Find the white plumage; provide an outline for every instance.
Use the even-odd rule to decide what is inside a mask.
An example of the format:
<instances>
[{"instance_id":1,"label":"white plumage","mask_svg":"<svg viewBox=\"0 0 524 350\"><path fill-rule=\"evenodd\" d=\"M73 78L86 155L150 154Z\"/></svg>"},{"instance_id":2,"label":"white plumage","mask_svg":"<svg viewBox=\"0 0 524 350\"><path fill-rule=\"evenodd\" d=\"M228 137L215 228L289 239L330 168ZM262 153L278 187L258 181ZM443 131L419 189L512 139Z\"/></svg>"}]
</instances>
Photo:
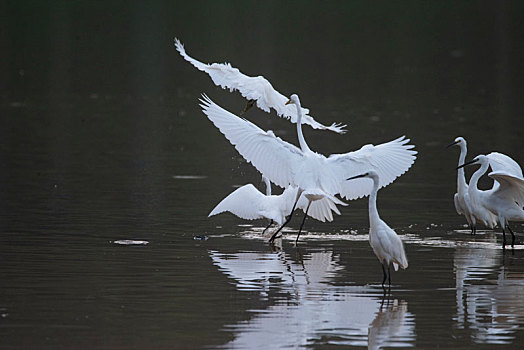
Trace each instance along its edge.
<instances>
[{"instance_id":1,"label":"white plumage","mask_svg":"<svg viewBox=\"0 0 524 350\"><path fill-rule=\"evenodd\" d=\"M297 130L300 148L286 142L275 136L273 132L260 129L256 125L229 112L216 104L204 95L200 101L204 113L235 147L242 156L275 184L285 188L290 185L299 187L299 193L304 195L308 200L313 201L326 197L333 200L334 195L339 194L348 199L354 199L371 194L372 186L369 182L362 179L350 182L344 181L349 177L370 170L375 170L380 176L380 187L385 186L408 170L416 158L416 151L412 150L413 145L408 145L409 140L402 137L381 145L365 145L360 150L342 154L332 155L328 157L310 150L302 134L300 101L296 95L291 95L290 102L296 105L298 117Z\"/></svg>"},{"instance_id":2,"label":"white plumage","mask_svg":"<svg viewBox=\"0 0 524 350\"><path fill-rule=\"evenodd\" d=\"M457 171L457 191L454 196L454 202L456 210L459 215L464 215L473 234L475 233L476 229L476 219L472 212L469 197L468 189L468 185L466 180L465 173L463 168L459 168ZM460 151L458 163L459 166L464 164L466 158L467 152L467 145L466 140L462 137L457 137L452 144L448 145L448 147L455 145L457 145L460 147Z\"/></svg>"},{"instance_id":3,"label":"white plumage","mask_svg":"<svg viewBox=\"0 0 524 350\"><path fill-rule=\"evenodd\" d=\"M383 286L387 277L389 281L389 285L391 285L391 277L390 266L393 265L395 272L400 267L404 269L408 268L408 263L404 248L402 241L395 231L388 226L380 217L378 213L376 201L380 182L378 173L374 171L370 171L347 179L352 180L359 178L367 178L372 180L373 186L369 199L369 220L370 224L369 235L369 242L374 252L382 266L384 276L382 283Z\"/></svg>"},{"instance_id":4,"label":"white plumage","mask_svg":"<svg viewBox=\"0 0 524 350\"><path fill-rule=\"evenodd\" d=\"M287 98L272 87L270 82L261 76L252 77L245 75L228 63L219 63L205 64L189 56L186 52L183 45L176 37L173 42L177 50L182 56L186 60L198 69L208 74L216 85L224 89L229 89L229 91L239 91L242 96L249 100L256 101L256 106L266 112L270 112L270 109L274 109L280 117L284 117L294 123L298 123L298 115L293 106L285 105ZM343 134L345 125L334 123L329 126L324 125L316 121L309 113L308 109L302 107L303 117L302 123L310 125L314 129L328 130Z\"/></svg>"},{"instance_id":5,"label":"white plumage","mask_svg":"<svg viewBox=\"0 0 524 350\"><path fill-rule=\"evenodd\" d=\"M461 165L461 167L476 163L480 164L480 168L472 175L468 191L472 210L477 219L485 221L492 227L496 226L497 220L503 232L503 248L506 244L505 231L507 227L512 236L512 246L514 246L515 238L514 234L509 226L509 221L524 221L524 180L520 166L513 160L509 157L500 153L494 152L487 155L479 155L469 162ZM483 191L478 189L478 180L487 170L490 165L494 171L487 175L496 181L492 189Z\"/></svg>"},{"instance_id":6,"label":"white plumage","mask_svg":"<svg viewBox=\"0 0 524 350\"><path fill-rule=\"evenodd\" d=\"M234 191L226 197L210 212L209 217L227 211L243 219L250 220L265 218L272 220L281 226L284 223L286 215L290 213L297 196L298 188L293 186L286 188L281 195L262 194L253 184L247 184ZM340 215L337 204L344 205L348 205L334 197L334 200L327 198L314 202L308 211L308 215L322 222L334 220L332 212ZM301 209L305 211L309 202L302 196L297 204L297 208Z\"/></svg>"}]
</instances>

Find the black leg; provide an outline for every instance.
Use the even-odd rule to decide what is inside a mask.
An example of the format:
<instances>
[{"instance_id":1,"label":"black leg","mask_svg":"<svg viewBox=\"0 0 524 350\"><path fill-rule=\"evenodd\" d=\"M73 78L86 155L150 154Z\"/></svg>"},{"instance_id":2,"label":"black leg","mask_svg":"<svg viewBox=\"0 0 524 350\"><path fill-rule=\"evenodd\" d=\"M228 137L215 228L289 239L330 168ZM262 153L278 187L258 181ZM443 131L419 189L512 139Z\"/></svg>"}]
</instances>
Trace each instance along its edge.
<instances>
[{"instance_id":1,"label":"black leg","mask_svg":"<svg viewBox=\"0 0 524 350\"><path fill-rule=\"evenodd\" d=\"M507 227L510 232L512 236L512 241L511 245L513 249L515 241L515 236L508 223L507 226Z\"/></svg>"},{"instance_id":2,"label":"black leg","mask_svg":"<svg viewBox=\"0 0 524 350\"><path fill-rule=\"evenodd\" d=\"M387 278L387 274L385 268L384 269L384 265L383 263L381 264L383 272L383 277L382 286L384 287L385 282Z\"/></svg>"},{"instance_id":3,"label":"black leg","mask_svg":"<svg viewBox=\"0 0 524 350\"><path fill-rule=\"evenodd\" d=\"M248 101L245 108L240 114L241 115L242 115L248 111L249 109L253 107L253 105L257 102L254 100L248 100Z\"/></svg>"},{"instance_id":4,"label":"black leg","mask_svg":"<svg viewBox=\"0 0 524 350\"><path fill-rule=\"evenodd\" d=\"M270 228L273 223L273 222L272 218L269 224L264 230L262 233L262 235L264 235L266 231Z\"/></svg>"},{"instance_id":5,"label":"black leg","mask_svg":"<svg viewBox=\"0 0 524 350\"><path fill-rule=\"evenodd\" d=\"M305 214L299 229L296 239L295 244L298 244L298 239L300 235L302 229L306 219L309 208L311 204L311 202L310 200L306 209Z\"/></svg>"},{"instance_id":6,"label":"black leg","mask_svg":"<svg viewBox=\"0 0 524 350\"><path fill-rule=\"evenodd\" d=\"M391 276L390 265L388 265L388 282L390 288L391 286Z\"/></svg>"},{"instance_id":7,"label":"black leg","mask_svg":"<svg viewBox=\"0 0 524 350\"><path fill-rule=\"evenodd\" d=\"M503 249L505 249L506 241L505 232L504 227L502 227L503 235Z\"/></svg>"},{"instance_id":8,"label":"black leg","mask_svg":"<svg viewBox=\"0 0 524 350\"><path fill-rule=\"evenodd\" d=\"M283 227L287 225L291 219L296 207L298 200L300 197L301 196L297 196L297 198L294 204L290 214L286 219L286 220L282 226L275 232L269 240L269 243L272 243L276 237L279 232L283 229Z\"/></svg>"}]
</instances>

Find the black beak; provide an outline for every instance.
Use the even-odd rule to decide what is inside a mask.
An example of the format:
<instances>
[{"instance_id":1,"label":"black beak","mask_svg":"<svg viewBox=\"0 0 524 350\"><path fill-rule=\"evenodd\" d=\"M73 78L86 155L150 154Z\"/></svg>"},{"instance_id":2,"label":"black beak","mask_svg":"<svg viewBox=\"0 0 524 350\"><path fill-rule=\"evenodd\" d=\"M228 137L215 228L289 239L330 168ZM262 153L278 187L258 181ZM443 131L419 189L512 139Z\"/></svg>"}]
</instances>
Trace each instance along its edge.
<instances>
[{"instance_id":1,"label":"black beak","mask_svg":"<svg viewBox=\"0 0 524 350\"><path fill-rule=\"evenodd\" d=\"M474 158L474 159L461 165L456 168L457 169L459 169L468 165L473 164L477 162L478 162L479 159L478 158Z\"/></svg>"},{"instance_id":2,"label":"black beak","mask_svg":"<svg viewBox=\"0 0 524 350\"><path fill-rule=\"evenodd\" d=\"M354 176L346 179L346 180L350 180L360 178L367 176L367 174L359 174L361 175Z\"/></svg>"},{"instance_id":3,"label":"black beak","mask_svg":"<svg viewBox=\"0 0 524 350\"><path fill-rule=\"evenodd\" d=\"M290 104L292 101L290 99L284 104L286 105Z\"/></svg>"},{"instance_id":4,"label":"black beak","mask_svg":"<svg viewBox=\"0 0 524 350\"><path fill-rule=\"evenodd\" d=\"M446 148L448 148L455 145L459 143L461 141L456 141L446 146Z\"/></svg>"}]
</instances>

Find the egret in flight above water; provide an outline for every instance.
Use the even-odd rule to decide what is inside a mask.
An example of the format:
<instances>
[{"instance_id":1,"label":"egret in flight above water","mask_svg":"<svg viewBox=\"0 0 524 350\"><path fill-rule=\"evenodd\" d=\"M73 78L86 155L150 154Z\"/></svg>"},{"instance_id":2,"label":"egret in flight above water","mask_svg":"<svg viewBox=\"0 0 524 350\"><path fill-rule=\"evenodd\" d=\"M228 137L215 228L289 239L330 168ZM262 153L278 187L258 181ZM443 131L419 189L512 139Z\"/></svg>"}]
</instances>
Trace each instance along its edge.
<instances>
[{"instance_id":1,"label":"egret in flight above water","mask_svg":"<svg viewBox=\"0 0 524 350\"><path fill-rule=\"evenodd\" d=\"M396 272L400 266L403 270L408 267L408 263L402 241L395 231L388 226L380 217L378 212L376 203L379 186L379 175L374 171L368 171L366 173L348 178L347 180L352 180L360 178L368 178L372 180L373 186L369 199L369 220L370 224L369 235L369 242L374 252L381 264L383 272L383 279L382 283L383 287L387 277L389 286L391 286L391 274L390 267L392 264Z\"/></svg>"},{"instance_id":2,"label":"egret in flight above water","mask_svg":"<svg viewBox=\"0 0 524 350\"><path fill-rule=\"evenodd\" d=\"M301 125L302 115L299 98L295 95L290 96L290 102L296 105L298 117L297 124L297 131L300 148L286 142L279 138L271 131L264 131L254 124L231 113L216 104L204 94L200 101L204 113L235 147L238 152L260 172L278 186L285 188L291 185L299 187L292 211L280 229L276 231L270 241L274 239L278 233L290 220L300 195L304 195L310 203L325 198L334 201L334 196L338 194L347 199L355 199L371 194L372 184L364 179L359 179L352 181L344 181L349 177L374 169L380 176L379 187L386 186L408 170L414 162L416 158L413 146L408 144L409 140L401 137L389 142L375 146L369 144L356 151L327 156L311 151L303 136Z\"/></svg>"},{"instance_id":3,"label":"egret in flight above water","mask_svg":"<svg viewBox=\"0 0 524 350\"><path fill-rule=\"evenodd\" d=\"M176 37L173 42L177 50L182 56L186 60L198 69L208 74L216 85L231 91L236 90L249 101L245 111L255 104L261 109L266 112L270 112L271 108L275 110L279 116L288 119L294 123L298 123L298 116L294 107L285 105L287 98L272 87L271 83L262 76L251 77L243 74L238 69L233 67L228 63L221 64L219 63L205 64L189 56L186 52L183 45ZM330 126L326 126L316 121L312 116L308 115L309 110L302 107L302 123L310 125L313 129L330 130L342 134L346 132L344 129L345 125L334 123Z\"/></svg>"},{"instance_id":4,"label":"egret in flight above water","mask_svg":"<svg viewBox=\"0 0 524 350\"><path fill-rule=\"evenodd\" d=\"M297 197L298 187L293 186L289 186L279 195L271 195L271 185L268 179L263 176L263 179L267 187L266 195L262 194L254 185L248 184L238 188L226 197L210 212L209 216L211 216L227 211L241 218L248 220L266 218L272 220L264 232L275 222L280 225L284 223L286 215L291 211ZM327 198L314 202L307 214L320 222L333 221L332 211L339 215L341 214L336 205L339 204L344 206L348 205L334 196L333 199ZM297 204L297 208L301 209L305 211L309 203L303 195Z\"/></svg>"},{"instance_id":5,"label":"egret in flight above water","mask_svg":"<svg viewBox=\"0 0 524 350\"><path fill-rule=\"evenodd\" d=\"M479 219L492 222L497 219L502 230L503 234L503 249L506 245L505 228L509 230L512 236L512 241L511 246L514 247L515 236L509 225L509 221L524 221L524 180L520 166L514 160L503 154L494 152L487 155L479 155L469 162L463 164L458 168L473 164L480 164L480 168L472 175L468 191L472 210L474 215ZM496 181L492 189L488 190L479 190L477 186L479 178L486 172L490 165L493 171L487 175Z\"/></svg>"}]
</instances>

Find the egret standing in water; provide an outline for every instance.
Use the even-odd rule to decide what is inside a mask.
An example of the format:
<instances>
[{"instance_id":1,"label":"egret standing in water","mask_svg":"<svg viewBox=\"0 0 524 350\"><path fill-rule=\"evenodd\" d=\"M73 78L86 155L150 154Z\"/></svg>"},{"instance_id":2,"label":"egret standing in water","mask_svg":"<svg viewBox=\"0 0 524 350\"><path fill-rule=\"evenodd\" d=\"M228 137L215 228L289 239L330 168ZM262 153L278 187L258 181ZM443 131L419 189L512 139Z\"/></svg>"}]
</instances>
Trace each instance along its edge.
<instances>
[{"instance_id":1,"label":"egret standing in water","mask_svg":"<svg viewBox=\"0 0 524 350\"><path fill-rule=\"evenodd\" d=\"M454 202L456 210L459 215L464 215L466 219L471 230L472 235L476 233L476 220L474 216L471 211L468 190L468 185L466 180L465 173L463 168L459 168L457 171L457 191L454 196ZM460 152L459 156L458 165L464 164L466 158L467 150L467 145L466 140L462 137L457 137L454 142L447 146L448 147L456 145L460 147Z\"/></svg>"},{"instance_id":2,"label":"egret standing in water","mask_svg":"<svg viewBox=\"0 0 524 350\"><path fill-rule=\"evenodd\" d=\"M376 203L379 186L379 175L374 171L369 171L363 174L348 178L347 180L351 180L361 178L370 178L373 182L373 188L369 197L369 220L370 224L369 235L369 242L374 252L381 264L383 272L383 277L382 285L383 287L387 277L389 286L391 286L391 274L390 267L392 264L396 272L399 266L403 269L408 268L408 263L402 241L395 231L388 226L379 216Z\"/></svg>"},{"instance_id":3,"label":"egret standing in water","mask_svg":"<svg viewBox=\"0 0 524 350\"><path fill-rule=\"evenodd\" d=\"M509 221L524 221L524 180L520 166L508 156L494 152L488 155L478 155L471 161L460 165L459 168L469 165L476 164L480 164L480 168L472 175L468 191L473 212L476 217L492 223L493 227L496 223L497 218L503 233L503 249L506 245L505 228L509 230L512 236L511 246L514 247L515 240L515 236L509 225ZM485 173L490 165L494 171L487 175L496 181L494 187L489 190L479 190L477 186L479 178Z\"/></svg>"},{"instance_id":4,"label":"egret standing in water","mask_svg":"<svg viewBox=\"0 0 524 350\"><path fill-rule=\"evenodd\" d=\"M380 187L386 186L408 170L415 161L417 152L411 149L415 146L408 144L409 140L402 137L380 145L365 145L359 150L342 154L335 154L328 157L312 151L307 144L303 135L301 125L302 113L298 96L293 94L290 98L290 102L296 105L298 117L297 124L297 131L300 148L286 142L275 136L272 131L264 131L252 123L229 112L216 104L204 95L200 101L204 113L225 136L243 157L272 182L286 189L289 185L298 186L297 197L288 218L280 228L271 238L270 242L274 240L278 233L290 220L300 196L304 195L309 201L308 207L312 202L327 198L335 202L334 196L338 194L348 199L356 199L370 194L372 187L367 181L356 180L351 182L344 181L349 177L371 169L380 174ZM299 229L297 240L301 230Z\"/></svg>"}]
</instances>

